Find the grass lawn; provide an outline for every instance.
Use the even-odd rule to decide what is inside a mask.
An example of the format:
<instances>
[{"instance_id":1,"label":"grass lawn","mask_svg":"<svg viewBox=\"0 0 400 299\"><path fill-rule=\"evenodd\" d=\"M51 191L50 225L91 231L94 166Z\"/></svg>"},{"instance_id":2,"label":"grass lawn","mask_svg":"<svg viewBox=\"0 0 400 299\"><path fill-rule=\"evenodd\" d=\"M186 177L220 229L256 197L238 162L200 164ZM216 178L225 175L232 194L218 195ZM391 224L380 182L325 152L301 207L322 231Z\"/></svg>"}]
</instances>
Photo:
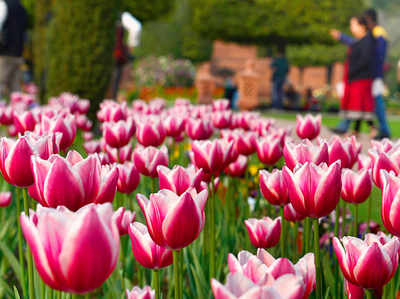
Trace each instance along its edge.
<instances>
[{"instance_id":1,"label":"grass lawn","mask_svg":"<svg viewBox=\"0 0 400 299\"><path fill-rule=\"evenodd\" d=\"M296 119L296 114L298 113L292 112L279 112L273 111L275 112L267 112L263 113L266 117L276 118L295 121ZM391 129L392 133L393 138L400 138L400 119L398 118L393 118L389 117L389 125ZM322 121L323 125L324 125L328 127L334 127L340 122L340 118L338 116L330 114L326 115L323 114ZM367 133L368 132L368 128L365 123L364 123L362 127L362 131Z\"/></svg>"}]
</instances>

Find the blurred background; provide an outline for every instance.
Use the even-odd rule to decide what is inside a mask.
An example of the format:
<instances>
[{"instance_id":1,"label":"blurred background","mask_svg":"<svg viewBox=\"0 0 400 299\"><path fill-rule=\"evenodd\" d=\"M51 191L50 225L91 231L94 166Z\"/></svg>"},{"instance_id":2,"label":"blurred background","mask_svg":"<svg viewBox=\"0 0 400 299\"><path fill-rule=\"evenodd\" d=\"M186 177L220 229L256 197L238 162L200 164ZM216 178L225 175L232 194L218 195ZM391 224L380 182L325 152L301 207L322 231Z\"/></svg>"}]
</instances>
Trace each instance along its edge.
<instances>
[{"instance_id":1,"label":"blurred background","mask_svg":"<svg viewBox=\"0 0 400 299\"><path fill-rule=\"evenodd\" d=\"M214 98L234 96L241 87L251 98L249 104L240 106L246 109L258 109L269 108L271 101L272 75L271 62L280 49L284 49L291 68L285 86L285 109L337 112L339 108L337 89L342 79L346 47L333 39L330 34L332 27L349 34L349 19L368 8L376 8L380 24L386 29L389 46L385 67L385 97L388 111L392 114L400 113L398 61L400 57L400 1L392 0L180 0L71 0L65 1L43 0L20 0L28 16L28 23L23 54L24 62L22 66L23 77L22 88L37 93L42 101L66 91L74 93L93 102L92 109L97 110L96 104L106 98L131 101L140 98L146 100L158 97L172 100L181 97L190 98L193 102L208 103ZM10 2L19 0L4 0Z\"/></svg>"}]
</instances>

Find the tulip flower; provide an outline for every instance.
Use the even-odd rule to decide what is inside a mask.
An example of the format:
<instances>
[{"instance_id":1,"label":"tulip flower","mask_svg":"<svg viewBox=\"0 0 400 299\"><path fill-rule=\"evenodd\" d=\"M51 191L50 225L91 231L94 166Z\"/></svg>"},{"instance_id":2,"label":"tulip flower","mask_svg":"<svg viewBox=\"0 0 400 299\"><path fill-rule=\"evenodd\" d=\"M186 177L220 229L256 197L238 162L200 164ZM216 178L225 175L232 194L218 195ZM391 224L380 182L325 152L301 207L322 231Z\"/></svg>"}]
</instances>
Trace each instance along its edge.
<instances>
[{"instance_id":1,"label":"tulip flower","mask_svg":"<svg viewBox=\"0 0 400 299\"><path fill-rule=\"evenodd\" d=\"M273 205L283 206L289 203L288 189L281 170L274 169L271 174L265 170L260 170L260 190L262 194L267 201Z\"/></svg>"},{"instance_id":2,"label":"tulip flower","mask_svg":"<svg viewBox=\"0 0 400 299\"><path fill-rule=\"evenodd\" d=\"M324 163L329 163L328 143L322 142L318 145L314 145L307 139L297 145L292 142L286 142L283 150L283 154L285 161L287 167L292 171L298 163L303 164L307 162L311 162L317 165Z\"/></svg>"},{"instance_id":3,"label":"tulip flower","mask_svg":"<svg viewBox=\"0 0 400 299\"><path fill-rule=\"evenodd\" d=\"M118 148L113 148L109 146L105 145L104 147L104 151L106 152L109 163L124 163L132 159L132 146L131 144L127 144L126 146L116 149Z\"/></svg>"},{"instance_id":4,"label":"tulip flower","mask_svg":"<svg viewBox=\"0 0 400 299\"><path fill-rule=\"evenodd\" d=\"M133 254L135 258L143 267L151 269L160 269L168 266L172 264L173 260L172 251L169 249L160 246L155 243L151 237L148 230L146 226L138 222L136 222L129 225L129 230L128 230L131 241L132 248Z\"/></svg>"},{"instance_id":5,"label":"tulip flower","mask_svg":"<svg viewBox=\"0 0 400 299\"><path fill-rule=\"evenodd\" d=\"M229 110L230 106L230 104L229 100L225 99L219 99L214 101L213 100L212 106L212 110L215 111L224 111Z\"/></svg>"},{"instance_id":6,"label":"tulip flower","mask_svg":"<svg viewBox=\"0 0 400 299\"><path fill-rule=\"evenodd\" d=\"M83 147L88 154L100 153L102 149L101 142L98 140L91 140L93 141L88 141L83 144Z\"/></svg>"},{"instance_id":7,"label":"tulip flower","mask_svg":"<svg viewBox=\"0 0 400 299\"><path fill-rule=\"evenodd\" d=\"M115 213L115 218L116 222L119 232L120 236L128 234L129 226L133 223L134 223L136 217L136 213L125 209L124 207L120 207Z\"/></svg>"},{"instance_id":8,"label":"tulip flower","mask_svg":"<svg viewBox=\"0 0 400 299\"><path fill-rule=\"evenodd\" d=\"M139 143L144 146L160 146L163 142L166 136L166 132L160 118L154 117L147 117L143 119L139 119L137 123L137 127L136 136Z\"/></svg>"},{"instance_id":9,"label":"tulip flower","mask_svg":"<svg viewBox=\"0 0 400 299\"><path fill-rule=\"evenodd\" d=\"M349 168L351 169L357 160L357 157L361 150L361 147L353 135L351 138L342 139L337 136L335 136L330 139L328 143L329 159L329 165L340 159L342 168ZM320 142L324 142L321 139Z\"/></svg>"},{"instance_id":10,"label":"tulip flower","mask_svg":"<svg viewBox=\"0 0 400 299\"><path fill-rule=\"evenodd\" d=\"M29 216L22 212L20 219L22 230L31 251L38 272L43 281L52 288L61 291L77 293L85 293L96 289L102 285L112 273L118 260L120 245L119 234L111 204L100 205L88 204L74 213L63 207L58 207L57 209L45 208L39 205L36 212L31 211Z\"/></svg>"},{"instance_id":11,"label":"tulip flower","mask_svg":"<svg viewBox=\"0 0 400 299\"><path fill-rule=\"evenodd\" d=\"M94 134L91 132L84 132L83 135L84 142L85 141L87 142L93 140Z\"/></svg>"},{"instance_id":12,"label":"tulip flower","mask_svg":"<svg viewBox=\"0 0 400 299\"><path fill-rule=\"evenodd\" d=\"M400 180L393 172L389 173L384 170L381 171L382 183L382 198L381 215L383 223L387 230L391 233L397 236L400 236L400 218L397 213L399 212L398 206L399 202Z\"/></svg>"},{"instance_id":13,"label":"tulip flower","mask_svg":"<svg viewBox=\"0 0 400 299\"><path fill-rule=\"evenodd\" d=\"M60 149L60 145L62 134L58 133L45 134L40 136L34 133L30 132L26 132L25 137L30 144L35 148L35 154L41 158L46 160L53 154L59 153Z\"/></svg>"},{"instance_id":14,"label":"tulip flower","mask_svg":"<svg viewBox=\"0 0 400 299\"><path fill-rule=\"evenodd\" d=\"M265 217L261 219L255 219L253 218L245 220L245 224L248 231L249 237L252 244L255 248L271 248L275 246L279 242L281 234L281 218L279 217L274 220L268 217Z\"/></svg>"},{"instance_id":15,"label":"tulip flower","mask_svg":"<svg viewBox=\"0 0 400 299\"><path fill-rule=\"evenodd\" d=\"M85 132L89 132L92 128L93 124L86 116L87 115L76 115L76 122L77 128Z\"/></svg>"},{"instance_id":16,"label":"tulip flower","mask_svg":"<svg viewBox=\"0 0 400 299\"><path fill-rule=\"evenodd\" d=\"M378 188L383 188L381 175L383 170L390 172L394 172L397 176L400 172L400 158L399 151L395 149L394 151L392 150L387 153L382 152L380 153L372 150L368 151L372 161L372 174L373 180L375 184Z\"/></svg>"},{"instance_id":17,"label":"tulip flower","mask_svg":"<svg viewBox=\"0 0 400 299\"><path fill-rule=\"evenodd\" d=\"M139 147L135 148L132 157L133 157L133 161L138 171L145 176L153 177L157 177L157 168L159 165L168 166L168 149L164 146L159 149L151 146L145 148Z\"/></svg>"},{"instance_id":18,"label":"tulip flower","mask_svg":"<svg viewBox=\"0 0 400 299\"><path fill-rule=\"evenodd\" d=\"M232 131L221 131L222 136L223 138L234 142L234 148L237 150L238 154L248 156L256 152L256 144L257 138L255 133L253 132L247 132L240 129Z\"/></svg>"},{"instance_id":19,"label":"tulip flower","mask_svg":"<svg viewBox=\"0 0 400 299\"><path fill-rule=\"evenodd\" d=\"M19 112L15 111L14 113L13 120L14 125L17 132L22 134L27 131L34 131L35 127L39 120L37 115L32 111Z\"/></svg>"},{"instance_id":20,"label":"tulip flower","mask_svg":"<svg viewBox=\"0 0 400 299\"><path fill-rule=\"evenodd\" d=\"M140 174L132 162L125 162L124 164L120 164L117 166L118 170L118 179L117 188L118 192L126 194L129 194L133 192L137 187L140 181Z\"/></svg>"},{"instance_id":21,"label":"tulip flower","mask_svg":"<svg viewBox=\"0 0 400 299\"><path fill-rule=\"evenodd\" d=\"M196 171L193 166L186 168L186 169L179 165L174 165L173 170L161 165L157 167L157 168L159 183L159 188L171 190L179 196L181 195L190 188L194 188L198 191L202 190L201 189L201 184L203 177L203 172L201 169Z\"/></svg>"},{"instance_id":22,"label":"tulip flower","mask_svg":"<svg viewBox=\"0 0 400 299\"><path fill-rule=\"evenodd\" d=\"M279 138L265 137L261 137L263 138L258 139L256 143L257 154L260 161L265 164L268 165L273 165L277 163L280 159L282 156L282 149Z\"/></svg>"},{"instance_id":23,"label":"tulip flower","mask_svg":"<svg viewBox=\"0 0 400 299\"><path fill-rule=\"evenodd\" d=\"M185 125L186 123L184 118L182 117L178 117L173 115L169 115L164 121L164 126L166 131L166 135L170 137L174 137L175 138L180 136L181 134L185 129Z\"/></svg>"},{"instance_id":24,"label":"tulip flower","mask_svg":"<svg viewBox=\"0 0 400 299\"><path fill-rule=\"evenodd\" d=\"M243 155L239 155L237 159L233 162L228 165L225 169L225 172L229 175L233 177L241 177L245 174L247 167L247 157Z\"/></svg>"},{"instance_id":25,"label":"tulip flower","mask_svg":"<svg viewBox=\"0 0 400 299\"><path fill-rule=\"evenodd\" d=\"M290 274L295 275L300 278L301 278L304 285L304 297L299 297L306 299L315 288L316 281L315 274L314 254L308 253L297 262L294 266L289 259L285 258L276 259L264 249L258 249L256 256L247 251L240 251L237 258L231 254L228 255L228 267L231 274L239 273L244 275L254 283L260 285L268 284L271 275L273 279L278 279L283 276Z\"/></svg>"},{"instance_id":26,"label":"tulip flower","mask_svg":"<svg viewBox=\"0 0 400 299\"><path fill-rule=\"evenodd\" d=\"M0 207L6 207L10 205L12 201L12 193L10 192L0 192Z\"/></svg>"},{"instance_id":27,"label":"tulip flower","mask_svg":"<svg viewBox=\"0 0 400 299\"><path fill-rule=\"evenodd\" d=\"M210 122L206 120L202 119L188 119L186 126L186 132L189 138L193 140L205 140L209 139L212 136L213 132L213 128Z\"/></svg>"},{"instance_id":28,"label":"tulip flower","mask_svg":"<svg viewBox=\"0 0 400 299\"><path fill-rule=\"evenodd\" d=\"M368 156L363 154L359 154L361 155L358 155L358 159L357 161L358 165L358 169L361 170L368 169L372 169L372 159Z\"/></svg>"},{"instance_id":29,"label":"tulip flower","mask_svg":"<svg viewBox=\"0 0 400 299\"><path fill-rule=\"evenodd\" d=\"M99 203L112 202L116 193L118 178L118 169L114 167L101 166L98 156L92 155L84 159L76 151L70 151L66 158L56 155L52 155L48 160L44 160L38 157L32 157L32 164L34 180L34 184L28 189L31 196L42 205L48 207L66 206L69 209L75 211L87 204L92 203Z\"/></svg>"},{"instance_id":30,"label":"tulip flower","mask_svg":"<svg viewBox=\"0 0 400 299\"><path fill-rule=\"evenodd\" d=\"M9 107L0 107L0 124L7 126L12 125L14 120L14 112L13 108L8 106Z\"/></svg>"},{"instance_id":31,"label":"tulip flower","mask_svg":"<svg viewBox=\"0 0 400 299\"><path fill-rule=\"evenodd\" d=\"M125 120L127 117L127 110L126 103L119 104L119 103L110 100L106 101L105 101L100 104L100 109L97 113L97 118L102 122L116 122L120 120Z\"/></svg>"},{"instance_id":32,"label":"tulip flower","mask_svg":"<svg viewBox=\"0 0 400 299\"><path fill-rule=\"evenodd\" d=\"M131 291L127 290L126 291L126 299L155 299L155 291L150 288L152 287L146 286L142 289L138 288L140 287L135 286Z\"/></svg>"},{"instance_id":33,"label":"tulip flower","mask_svg":"<svg viewBox=\"0 0 400 299\"><path fill-rule=\"evenodd\" d=\"M238 273L230 273L227 277L227 281L225 285L223 285L213 278L211 282L213 294L215 299L267 299L271 298L276 299L302 299L304 295L304 285L300 278L290 274L284 275L276 280L271 279L268 285L262 286L254 284L254 283L242 274Z\"/></svg>"},{"instance_id":34,"label":"tulip flower","mask_svg":"<svg viewBox=\"0 0 400 299\"><path fill-rule=\"evenodd\" d=\"M75 138L76 134L76 130L77 130L75 121L74 116L69 114L65 115L57 115L52 118L49 118L45 116L42 116L40 131L42 133L46 132L50 133L54 133L58 132L63 134L60 143L60 147L62 151L66 150L70 146L71 146Z\"/></svg>"},{"instance_id":35,"label":"tulip flower","mask_svg":"<svg viewBox=\"0 0 400 299\"><path fill-rule=\"evenodd\" d=\"M206 189L197 194L196 189L190 189L180 196L169 190L163 189L157 193L151 194L149 200L144 196L138 193L137 198L139 205L145 216L149 232L154 242L161 246L176 250L184 248L196 240L203 228L205 220L204 210L208 195Z\"/></svg>"},{"instance_id":36,"label":"tulip flower","mask_svg":"<svg viewBox=\"0 0 400 299\"><path fill-rule=\"evenodd\" d=\"M397 145L390 140L390 139L385 138L379 141L375 140L371 140L371 144L372 148L376 150L378 152L385 152L385 153L389 152L392 148L396 146Z\"/></svg>"},{"instance_id":37,"label":"tulip flower","mask_svg":"<svg viewBox=\"0 0 400 299\"><path fill-rule=\"evenodd\" d=\"M121 148L129 143L136 129L134 119L128 119L125 121L121 120L115 123L107 122L103 124L102 128L105 142L111 147L116 148Z\"/></svg>"},{"instance_id":38,"label":"tulip flower","mask_svg":"<svg viewBox=\"0 0 400 299\"><path fill-rule=\"evenodd\" d=\"M342 176L342 187L341 196L344 201L352 203L358 204L362 203L367 200L372 190L372 181L370 171L366 169L359 172L353 171L349 169L343 169Z\"/></svg>"},{"instance_id":39,"label":"tulip flower","mask_svg":"<svg viewBox=\"0 0 400 299\"><path fill-rule=\"evenodd\" d=\"M223 140L208 140L206 141L194 141L192 145L193 164L198 168L201 168L207 174L211 174L217 176L228 164L232 162L233 154L233 142L227 142Z\"/></svg>"},{"instance_id":40,"label":"tulip flower","mask_svg":"<svg viewBox=\"0 0 400 299\"><path fill-rule=\"evenodd\" d=\"M397 269L399 256L398 252L400 248L400 242L396 236L383 246L377 239L367 237L364 241L360 239L352 237L343 237L340 241L336 236L333 240L334 250L339 262L339 265L346 280L353 284L363 288L378 291L383 289L384 285L388 283L394 275Z\"/></svg>"},{"instance_id":41,"label":"tulip flower","mask_svg":"<svg viewBox=\"0 0 400 299\"><path fill-rule=\"evenodd\" d=\"M228 110L229 111L219 111L212 114L212 119L214 127L221 129L229 128L231 126L232 116L232 112Z\"/></svg>"},{"instance_id":42,"label":"tulip flower","mask_svg":"<svg viewBox=\"0 0 400 299\"><path fill-rule=\"evenodd\" d=\"M345 280L345 286L346 294L348 299L364 299L364 289Z\"/></svg>"},{"instance_id":43,"label":"tulip flower","mask_svg":"<svg viewBox=\"0 0 400 299\"><path fill-rule=\"evenodd\" d=\"M314 218L319 218L329 215L336 207L339 201L341 190L341 172L340 161L336 161L328 167L324 163L319 166L312 163L307 162L292 172L288 167L284 166L282 173L286 183L291 203L296 211L303 215Z\"/></svg>"},{"instance_id":44,"label":"tulip flower","mask_svg":"<svg viewBox=\"0 0 400 299\"><path fill-rule=\"evenodd\" d=\"M307 139L311 140L315 138L320 134L321 126L321 115L313 116L310 114L308 114L304 116L304 117L300 115L297 115L296 134L302 139Z\"/></svg>"},{"instance_id":45,"label":"tulip flower","mask_svg":"<svg viewBox=\"0 0 400 299\"><path fill-rule=\"evenodd\" d=\"M291 203L288 203L284 208L284 219L293 222L297 222L302 220L306 217L305 216L297 212L293 207Z\"/></svg>"}]
</instances>

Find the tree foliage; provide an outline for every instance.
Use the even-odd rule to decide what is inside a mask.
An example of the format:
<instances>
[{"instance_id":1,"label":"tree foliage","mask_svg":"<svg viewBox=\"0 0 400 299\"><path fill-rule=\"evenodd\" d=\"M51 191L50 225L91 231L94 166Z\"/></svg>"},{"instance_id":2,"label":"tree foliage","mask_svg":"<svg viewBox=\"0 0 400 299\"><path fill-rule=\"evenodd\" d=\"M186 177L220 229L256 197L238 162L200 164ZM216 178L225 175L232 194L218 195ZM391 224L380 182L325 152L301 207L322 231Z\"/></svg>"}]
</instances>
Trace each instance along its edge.
<instances>
[{"instance_id":1,"label":"tree foliage","mask_svg":"<svg viewBox=\"0 0 400 299\"><path fill-rule=\"evenodd\" d=\"M346 47L342 45L334 45L336 46L317 44L312 45L293 45L288 47L287 52L287 56L291 64L301 67L312 66L327 66L339 61L344 61L346 52Z\"/></svg>"},{"instance_id":2,"label":"tree foliage","mask_svg":"<svg viewBox=\"0 0 400 299\"><path fill-rule=\"evenodd\" d=\"M66 91L74 93L84 98L90 98L92 111L96 111L99 103L103 98L108 87L113 67L113 52L115 37L115 27L118 13L115 1L103 0L69 0L67 1L56 1L53 11L54 15L50 29L48 42L49 48L49 58L47 82L48 95L54 96Z\"/></svg>"},{"instance_id":3,"label":"tree foliage","mask_svg":"<svg viewBox=\"0 0 400 299\"><path fill-rule=\"evenodd\" d=\"M146 22L151 21L161 16L163 16L171 10L175 1L161 0L122 0L122 10L130 12L135 17L142 22Z\"/></svg>"},{"instance_id":4,"label":"tree foliage","mask_svg":"<svg viewBox=\"0 0 400 299\"><path fill-rule=\"evenodd\" d=\"M205 0L201 1L191 0L194 11L193 22L194 28L203 35L211 39L220 39L248 43L262 44L283 43L333 43L328 33L330 28L335 27L341 29L347 28L349 18L363 9L363 0L357 0L282 0Z\"/></svg>"}]
</instances>

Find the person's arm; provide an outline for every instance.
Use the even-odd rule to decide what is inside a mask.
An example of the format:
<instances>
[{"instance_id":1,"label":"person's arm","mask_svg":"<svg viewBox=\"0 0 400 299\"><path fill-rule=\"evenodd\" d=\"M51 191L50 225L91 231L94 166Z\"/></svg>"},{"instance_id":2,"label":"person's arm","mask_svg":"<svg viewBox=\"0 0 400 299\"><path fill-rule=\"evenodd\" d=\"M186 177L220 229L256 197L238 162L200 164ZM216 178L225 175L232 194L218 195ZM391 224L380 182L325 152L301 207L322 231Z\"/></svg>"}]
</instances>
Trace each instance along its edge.
<instances>
[{"instance_id":1,"label":"person's arm","mask_svg":"<svg viewBox=\"0 0 400 299\"><path fill-rule=\"evenodd\" d=\"M377 59L379 63L378 65L383 68L378 73L382 73L384 64L385 60L387 51L387 42L385 38L383 37L378 37L376 40L376 51Z\"/></svg>"},{"instance_id":2,"label":"person's arm","mask_svg":"<svg viewBox=\"0 0 400 299\"><path fill-rule=\"evenodd\" d=\"M349 77L353 77L354 76L362 69L373 61L373 57L376 45L369 39L364 41L359 45L358 46L361 50L358 51L358 54L357 59L352 60L349 65Z\"/></svg>"},{"instance_id":3,"label":"person's arm","mask_svg":"<svg viewBox=\"0 0 400 299\"><path fill-rule=\"evenodd\" d=\"M0 31L3 27L4 23L6 20L8 12L8 9L6 4L4 0L0 0Z\"/></svg>"},{"instance_id":4,"label":"person's arm","mask_svg":"<svg viewBox=\"0 0 400 299\"><path fill-rule=\"evenodd\" d=\"M343 33L340 33L339 41L344 44L348 46L352 45L355 41L356 40L352 37Z\"/></svg>"}]
</instances>

